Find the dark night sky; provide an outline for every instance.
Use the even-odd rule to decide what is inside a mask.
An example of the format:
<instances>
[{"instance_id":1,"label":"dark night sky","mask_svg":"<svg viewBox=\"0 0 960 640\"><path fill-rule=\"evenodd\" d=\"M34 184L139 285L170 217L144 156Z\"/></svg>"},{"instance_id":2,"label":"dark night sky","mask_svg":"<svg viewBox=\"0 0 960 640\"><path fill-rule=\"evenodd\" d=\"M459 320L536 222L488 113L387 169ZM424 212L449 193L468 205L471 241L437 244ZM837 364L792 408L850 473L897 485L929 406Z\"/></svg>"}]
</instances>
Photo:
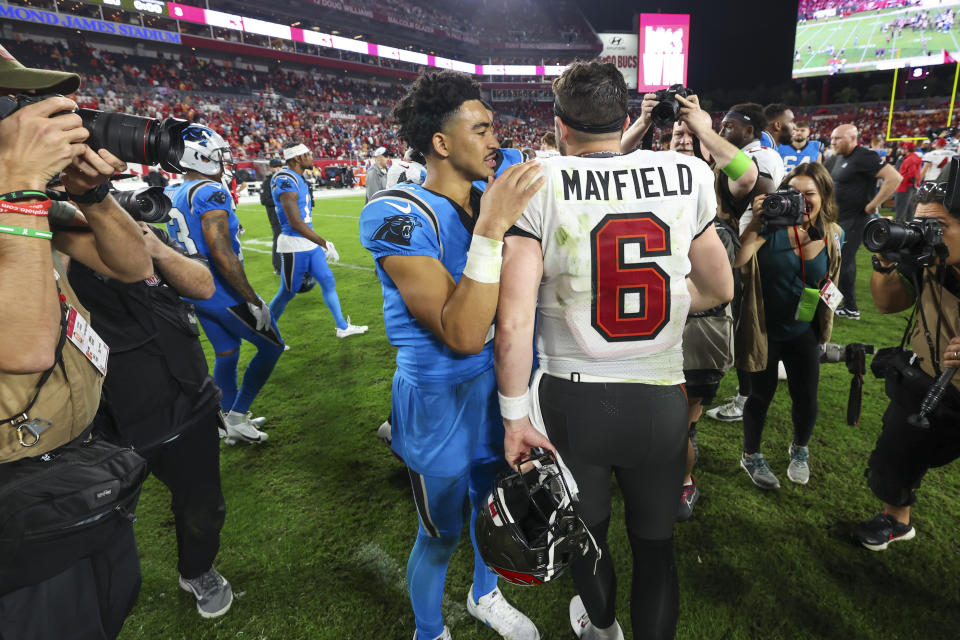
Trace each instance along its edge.
<instances>
[{"instance_id":1,"label":"dark night sky","mask_svg":"<svg viewBox=\"0 0 960 640\"><path fill-rule=\"evenodd\" d=\"M639 1L615 0L577 0L578 5L596 31L632 31L632 21L634 13L691 13L691 34L688 85L699 93L723 89L748 89L761 85L777 85L789 80L791 72L797 4L795 0L670 0Z\"/></svg>"}]
</instances>

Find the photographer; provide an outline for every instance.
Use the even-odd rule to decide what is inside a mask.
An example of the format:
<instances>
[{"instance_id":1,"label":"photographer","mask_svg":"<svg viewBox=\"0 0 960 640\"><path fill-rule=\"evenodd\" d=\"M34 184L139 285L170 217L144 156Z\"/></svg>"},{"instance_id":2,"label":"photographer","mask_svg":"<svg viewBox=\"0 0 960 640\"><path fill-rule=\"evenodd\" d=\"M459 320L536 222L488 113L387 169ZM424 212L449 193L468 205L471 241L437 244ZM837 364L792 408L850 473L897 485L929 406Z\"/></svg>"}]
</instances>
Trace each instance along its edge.
<instances>
[{"instance_id":1,"label":"photographer","mask_svg":"<svg viewBox=\"0 0 960 640\"><path fill-rule=\"evenodd\" d=\"M784 362L793 408L794 439L789 448L788 479L800 485L809 481L808 445L817 416L817 390L819 375L820 344L828 342L832 331L833 312L821 299L820 291L827 281L835 281L840 271L840 245L842 232L837 223L833 184L828 172L819 163L806 163L796 167L786 178L781 187L792 187L796 192L771 196L757 195L752 206L759 215L753 217L742 236L735 266L742 267L743 295L738 338L737 364L749 372L751 391L744 408L744 449L740 464L760 489L778 489L780 484L760 450L761 438L767 412L777 387L778 360ZM781 215L773 217L773 197L785 198L789 205Z\"/></svg>"},{"instance_id":2,"label":"photographer","mask_svg":"<svg viewBox=\"0 0 960 640\"><path fill-rule=\"evenodd\" d=\"M105 409L96 426L105 438L120 445L134 448L147 460L149 470L170 489L178 544L180 587L196 596L198 613L208 619L227 613L232 601L232 586L212 567L219 545L219 533L225 518L225 504L220 485L218 428L220 392L209 375L192 306L179 298L208 299L215 293L214 279L203 257L187 257L163 230L139 222L155 270L148 279L128 284L114 280L77 263L70 264L69 280L83 304L94 314L93 327L111 347L110 368L104 384Z\"/></svg>"},{"instance_id":3,"label":"photographer","mask_svg":"<svg viewBox=\"0 0 960 640\"><path fill-rule=\"evenodd\" d=\"M149 262L140 230L110 196L102 197L102 187L113 173L124 170L126 164L104 149L96 153L84 142L89 134L77 114L72 100L57 96L18 107L0 121L0 258L0 303L5 308L0 334L0 490L12 476L43 468L59 474L58 458L67 457L65 445L85 437L98 407L103 377L99 358L90 358L67 337L66 316L74 320L74 333L89 316L70 287L55 249L128 283L148 276ZM32 555L30 543L21 544L16 558L4 553L1 562L20 561L28 571L4 575L0 590L0 637L23 639L60 638L99 639L116 637L136 599L140 584L139 561L129 519L107 516L93 530L107 534L97 545L88 547L82 532L57 534L55 553L65 564L55 567L44 554ZM32 89L42 93L73 93L79 86L78 75L24 68L2 49L0 59L0 86L5 94ZM62 185L80 202L92 232L76 239L71 234L51 236L47 215L51 204L43 189L62 170ZM8 514L6 501L0 509Z\"/></svg>"},{"instance_id":4,"label":"photographer","mask_svg":"<svg viewBox=\"0 0 960 640\"><path fill-rule=\"evenodd\" d=\"M960 456L960 377L953 376L937 409L929 415L929 427L914 426L921 402L936 378L946 367L960 367L960 203L948 196L957 186L958 159L951 162L951 182L926 183L917 189L915 220L911 224L939 226L943 233L916 234L910 246L899 249L899 264L883 253L874 256L874 272L870 283L871 293L880 313L896 313L916 305L916 321L912 334L912 353L898 349L890 350L894 355L883 371L890 402L883 417L883 429L868 462L867 483L874 495L883 502L883 513L856 526L853 536L867 548L876 551L886 549L890 542L913 539L915 532L911 518L911 509L916 500L916 492L928 469L945 465ZM934 259L917 260L918 253L930 254L932 249L940 255ZM881 352L874 359L874 369L883 356Z\"/></svg>"}]
</instances>

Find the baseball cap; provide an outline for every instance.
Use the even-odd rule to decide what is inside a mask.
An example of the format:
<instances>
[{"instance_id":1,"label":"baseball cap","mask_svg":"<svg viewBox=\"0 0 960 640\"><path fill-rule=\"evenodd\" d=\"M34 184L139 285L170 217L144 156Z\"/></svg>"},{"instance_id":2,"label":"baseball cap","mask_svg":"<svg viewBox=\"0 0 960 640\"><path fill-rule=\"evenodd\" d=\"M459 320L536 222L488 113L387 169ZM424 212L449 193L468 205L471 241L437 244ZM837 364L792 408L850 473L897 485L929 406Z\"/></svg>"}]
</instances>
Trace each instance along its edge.
<instances>
[{"instance_id":1,"label":"baseball cap","mask_svg":"<svg viewBox=\"0 0 960 640\"><path fill-rule=\"evenodd\" d=\"M78 74L65 72L35 69L25 67L12 56L4 47L0 44L0 87L17 90L39 90L67 95L76 92L80 85L81 80Z\"/></svg>"},{"instance_id":2,"label":"baseball cap","mask_svg":"<svg viewBox=\"0 0 960 640\"><path fill-rule=\"evenodd\" d=\"M373 153L373 157L378 157L386 154L386 148L381 146L376 149Z\"/></svg>"},{"instance_id":3,"label":"baseball cap","mask_svg":"<svg viewBox=\"0 0 960 640\"><path fill-rule=\"evenodd\" d=\"M902 147L908 151L915 151L916 149L916 145L912 142L907 141L903 143Z\"/></svg>"},{"instance_id":4,"label":"baseball cap","mask_svg":"<svg viewBox=\"0 0 960 640\"><path fill-rule=\"evenodd\" d=\"M934 147L938 148L942 148L946 147L947 141L943 138L937 138L933 143Z\"/></svg>"},{"instance_id":5,"label":"baseball cap","mask_svg":"<svg viewBox=\"0 0 960 640\"><path fill-rule=\"evenodd\" d=\"M272 158L269 162L269 167L279 167L283 166L283 161L278 158Z\"/></svg>"}]
</instances>

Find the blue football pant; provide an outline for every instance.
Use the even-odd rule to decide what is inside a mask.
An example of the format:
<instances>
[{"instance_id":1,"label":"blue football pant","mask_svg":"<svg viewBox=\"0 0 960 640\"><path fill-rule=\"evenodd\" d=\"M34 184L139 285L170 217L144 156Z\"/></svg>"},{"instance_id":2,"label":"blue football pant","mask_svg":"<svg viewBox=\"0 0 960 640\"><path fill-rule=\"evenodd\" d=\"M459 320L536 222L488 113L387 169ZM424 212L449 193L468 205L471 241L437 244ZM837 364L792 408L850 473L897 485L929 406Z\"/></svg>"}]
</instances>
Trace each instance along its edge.
<instances>
[{"instance_id":1,"label":"blue football pant","mask_svg":"<svg viewBox=\"0 0 960 640\"><path fill-rule=\"evenodd\" d=\"M323 249L318 246L314 250L281 254L281 285L270 304L271 314L275 320L279 320L289 302L299 291L305 275L308 274L314 278L321 288L324 301L333 317L338 329L347 329L347 323L342 313L334 276L326 260L326 255Z\"/></svg>"},{"instance_id":2,"label":"blue football pant","mask_svg":"<svg viewBox=\"0 0 960 640\"><path fill-rule=\"evenodd\" d=\"M223 412L234 411L245 414L272 372L283 351L284 344L274 319L269 328L258 332L255 328L256 322L245 304L224 308L207 308L196 305L198 319L215 351L214 378L222 393L220 405ZM249 363L243 377L243 381L238 390L237 368L239 361L241 343L243 339L255 345L258 352Z\"/></svg>"},{"instance_id":3,"label":"blue football pant","mask_svg":"<svg viewBox=\"0 0 960 640\"><path fill-rule=\"evenodd\" d=\"M478 599L497 587L497 575L487 568L478 551L474 532L478 509L482 508L498 472L504 468L505 463L501 456L474 461L468 471L457 477L437 477L421 475L408 468L419 519L419 529L417 538L408 560L406 576L417 628L417 639L433 639L440 635L444 629L441 607L448 564L457 546L464 523L468 497L470 502L470 533L474 555L473 596Z\"/></svg>"}]
</instances>

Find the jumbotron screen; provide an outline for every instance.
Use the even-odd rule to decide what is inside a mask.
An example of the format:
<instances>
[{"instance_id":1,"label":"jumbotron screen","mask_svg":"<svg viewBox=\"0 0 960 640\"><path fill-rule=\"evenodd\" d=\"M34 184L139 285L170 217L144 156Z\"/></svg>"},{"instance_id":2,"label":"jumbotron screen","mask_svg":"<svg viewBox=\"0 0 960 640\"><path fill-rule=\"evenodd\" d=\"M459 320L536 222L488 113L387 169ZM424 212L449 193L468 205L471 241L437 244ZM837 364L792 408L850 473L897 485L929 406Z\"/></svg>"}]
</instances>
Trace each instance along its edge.
<instances>
[{"instance_id":1,"label":"jumbotron screen","mask_svg":"<svg viewBox=\"0 0 960 640\"><path fill-rule=\"evenodd\" d=\"M799 0L793 68L793 78L944 64L960 60L960 35L957 31L956 13L960 8L960 0Z\"/></svg>"}]
</instances>

